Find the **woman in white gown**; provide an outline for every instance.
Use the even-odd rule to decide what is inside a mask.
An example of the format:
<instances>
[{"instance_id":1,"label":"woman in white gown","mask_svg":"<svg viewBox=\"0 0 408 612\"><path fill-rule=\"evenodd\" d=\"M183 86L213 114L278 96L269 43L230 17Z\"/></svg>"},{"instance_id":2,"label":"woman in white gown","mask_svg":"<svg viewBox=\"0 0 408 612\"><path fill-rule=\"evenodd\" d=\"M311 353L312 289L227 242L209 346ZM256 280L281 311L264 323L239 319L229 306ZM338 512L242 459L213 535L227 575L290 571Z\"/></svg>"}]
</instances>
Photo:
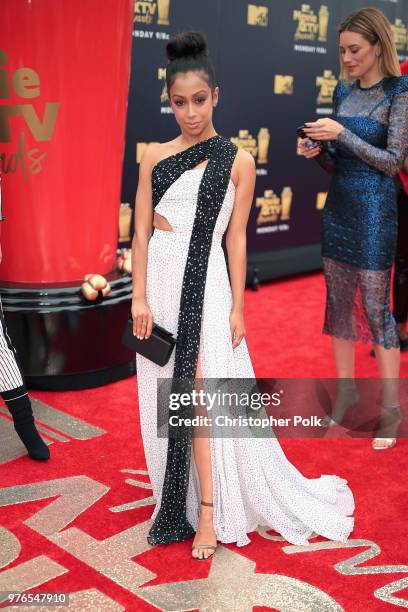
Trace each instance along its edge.
<instances>
[{"instance_id":1,"label":"woman in white gown","mask_svg":"<svg viewBox=\"0 0 408 612\"><path fill-rule=\"evenodd\" d=\"M167 85L170 102L181 132L174 141L149 145L141 159L135 214L135 232L132 249L134 281L132 307L134 335L148 339L154 322L172 332L177 339L176 348L167 364L161 367L137 353L137 382L142 435L148 470L157 503L152 516L154 520L149 536L150 544L168 543L194 537L192 553L194 558L205 559L213 555L218 541L242 546L250 542L248 535L260 525L274 529L292 544L306 544L313 532L333 540L345 541L353 528L354 499L345 479L332 475L306 479L286 458L277 439L273 437L246 437L194 436L188 427L180 439L157 437L157 384L160 379L192 378L198 388L200 378L255 378L244 335L243 304L246 269L246 227L254 193L255 165L252 156L217 134L212 123L213 107L217 106L219 93L203 35L186 32L168 43ZM229 280L221 240L225 232L231 284Z\"/></svg>"}]
</instances>

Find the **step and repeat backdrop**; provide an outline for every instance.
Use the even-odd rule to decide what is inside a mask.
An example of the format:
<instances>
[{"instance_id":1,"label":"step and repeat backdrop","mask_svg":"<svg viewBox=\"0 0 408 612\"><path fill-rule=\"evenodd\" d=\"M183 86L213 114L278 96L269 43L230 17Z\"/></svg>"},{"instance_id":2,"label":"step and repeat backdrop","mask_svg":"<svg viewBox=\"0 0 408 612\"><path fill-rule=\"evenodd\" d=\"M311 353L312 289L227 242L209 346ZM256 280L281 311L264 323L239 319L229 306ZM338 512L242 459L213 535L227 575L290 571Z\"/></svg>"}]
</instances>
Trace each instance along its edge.
<instances>
[{"instance_id":1,"label":"step and repeat backdrop","mask_svg":"<svg viewBox=\"0 0 408 612\"><path fill-rule=\"evenodd\" d=\"M301 123L332 114L332 94L338 78L339 69L337 28L342 18L351 12L368 4L382 9L391 21L399 55L401 61L408 59L408 0L379 0L375 1L337 0L314 1L307 4L297 0L259 0L257 4L235 0L145 0L134 2L134 16L132 60L120 218L120 245L126 246L131 238L133 209L138 177L138 165L144 149L149 142L170 140L178 134L178 128L170 107L165 88L165 44L172 35L185 30L198 30L206 33L221 92L221 99L215 113L216 130L255 156L257 170L257 183L248 228L248 270L250 279L255 267L261 280L319 267L321 212L324 206L330 177L312 160L306 160L299 155L296 128Z\"/></svg>"}]
</instances>

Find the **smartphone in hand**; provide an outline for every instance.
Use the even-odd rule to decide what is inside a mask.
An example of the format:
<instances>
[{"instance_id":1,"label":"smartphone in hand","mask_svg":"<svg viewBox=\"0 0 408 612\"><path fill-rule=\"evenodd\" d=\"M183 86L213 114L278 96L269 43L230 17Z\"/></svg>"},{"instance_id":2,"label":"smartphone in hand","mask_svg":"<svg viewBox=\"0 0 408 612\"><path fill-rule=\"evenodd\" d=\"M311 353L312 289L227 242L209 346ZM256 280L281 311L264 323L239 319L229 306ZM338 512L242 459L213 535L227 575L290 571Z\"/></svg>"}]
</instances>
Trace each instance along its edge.
<instances>
[{"instance_id":1,"label":"smartphone in hand","mask_svg":"<svg viewBox=\"0 0 408 612\"><path fill-rule=\"evenodd\" d=\"M305 126L304 124L302 125L297 127L296 130L297 133L299 137L303 139L307 138L307 136L305 132L304 131Z\"/></svg>"},{"instance_id":2,"label":"smartphone in hand","mask_svg":"<svg viewBox=\"0 0 408 612\"><path fill-rule=\"evenodd\" d=\"M302 139L307 139L308 142L305 143L306 148L311 149L313 149L320 144L319 141L316 141L309 137L304 131L305 126L304 124L296 128L297 135Z\"/></svg>"}]
</instances>

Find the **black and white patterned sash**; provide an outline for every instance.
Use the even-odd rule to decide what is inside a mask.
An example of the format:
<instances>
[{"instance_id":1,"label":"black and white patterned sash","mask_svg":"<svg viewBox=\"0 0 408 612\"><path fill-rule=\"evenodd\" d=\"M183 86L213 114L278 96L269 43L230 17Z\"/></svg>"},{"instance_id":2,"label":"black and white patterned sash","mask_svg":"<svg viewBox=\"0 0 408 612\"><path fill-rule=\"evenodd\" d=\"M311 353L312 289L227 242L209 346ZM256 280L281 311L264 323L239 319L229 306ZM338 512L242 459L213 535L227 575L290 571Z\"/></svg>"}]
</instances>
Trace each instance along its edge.
<instances>
[{"instance_id":1,"label":"black and white patterned sash","mask_svg":"<svg viewBox=\"0 0 408 612\"><path fill-rule=\"evenodd\" d=\"M172 393L191 392L194 388L198 356L207 269L213 233L218 216L223 204L230 179L231 170L238 148L226 138L218 135L194 145L186 150L160 161L153 169L152 178L153 208L155 208L171 185L185 172L208 160L199 188L196 211L183 278L179 313L172 388ZM195 533L186 516L187 495L189 479L191 452L192 427L180 424L169 428L169 438L167 460L160 508L149 533L148 540L150 544L161 544L188 539ZM177 416L184 417L191 414L191 406L184 408Z\"/></svg>"}]
</instances>

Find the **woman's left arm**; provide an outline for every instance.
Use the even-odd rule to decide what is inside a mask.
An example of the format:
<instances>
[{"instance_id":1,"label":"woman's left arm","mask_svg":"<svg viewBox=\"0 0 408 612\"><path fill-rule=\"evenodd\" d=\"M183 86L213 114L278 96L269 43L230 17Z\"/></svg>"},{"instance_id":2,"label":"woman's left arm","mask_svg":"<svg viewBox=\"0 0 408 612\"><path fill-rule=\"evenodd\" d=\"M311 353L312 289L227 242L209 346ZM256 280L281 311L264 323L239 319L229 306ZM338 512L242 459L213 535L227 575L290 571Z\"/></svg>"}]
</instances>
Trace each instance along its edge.
<instances>
[{"instance_id":1,"label":"woman's left arm","mask_svg":"<svg viewBox=\"0 0 408 612\"><path fill-rule=\"evenodd\" d=\"M236 160L234 164L237 178L235 200L233 210L226 235L226 245L228 257L233 304L230 316L230 326L233 344L233 348L238 346L245 334L244 317L244 295L247 263L246 252L246 228L253 200L256 176L255 161L251 154L241 149L237 153Z\"/></svg>"},{"instance_id":2,"label":"woman's left arm","mask_svg":"<svg viewBox=\"0 0 408 612\"><path fill-rule=\"evenodd\" d=\"M370 144L347 128L329 118L321 119L315 122L306 124L308 128L304 130L308 135L317 140L336 140L365 162L388 176L395 176L400 170L408 153L408 82L404 79L399 90L394 95L390 111L388 128L387 145L385 149L379 148Z\"/></svg>"}]
</instances>

